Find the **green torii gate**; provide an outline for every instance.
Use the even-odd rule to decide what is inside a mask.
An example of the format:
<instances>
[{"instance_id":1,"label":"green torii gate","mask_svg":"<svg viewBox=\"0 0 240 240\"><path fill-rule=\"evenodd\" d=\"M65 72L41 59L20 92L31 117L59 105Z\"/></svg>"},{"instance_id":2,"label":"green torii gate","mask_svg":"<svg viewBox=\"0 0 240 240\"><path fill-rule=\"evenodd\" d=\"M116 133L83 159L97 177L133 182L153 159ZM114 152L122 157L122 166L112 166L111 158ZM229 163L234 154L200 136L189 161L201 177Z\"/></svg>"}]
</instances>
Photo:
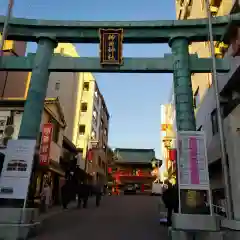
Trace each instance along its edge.
<instances>
[{"instance_id":1,"label":"green torii gate","mask_svg":"<svg viewBox=\"0 0 240 240\"><path fill-rule=\"evenodd\" d=\"M39 132L41 117L49 76L49 72L53 71L58 72L117 72L174 73L174 90L176 102L176 117L178 130L196 130L193 106L193 100L191 82L191 73L198 72L198 73L211 72L211 59L203 58L199 58L195 55L189 55L188 46L190 42L208 41L208 36L207 19L189 20L139 21L128 22L124 21L112 22L55 21L30 19L12 18L9 24L8 33L8 40L31 41L38 42L38 46L36 55L30 54L26 57L22 57L6 56L1 58L0 70L19 71L32 71L31 82L26 103L19 135L19 138L36 139ZM53 52L58 42L85 43L99 43L99 28L115 29L122 28L124 32L123 43L169 43L172 49L172 55L168 55L163 58L125 58L123 66L109 67L102 67L98 58L73 58L57 56L53 56ZM231 23L238 25L240 24L240 14L235 14L229 16L217 17L213 19L213 30L214 40L218 41L222 41ZM217 70L220 72L228 72L230 68L228 60L222 59L217 59ZM3 27L4 20L4 16L0 16L0 28Z\"/></svg>"},{"instance_id":2,"label":"green torii gate","mask_svg":"<svg viewBox=\"0 0 240 240\"><path fill-rule=\"evenodd\" d=\"M41 118L50 72L117 72L162 73L174 73L174 91L176 106L176 112L177 130L182 131L196 131L196 126L193 105L193 97L191 81L191 73L207 73L212 71L211 59L205 58L198 58L197 55L189 55L188 47L190 42L195 42L208 41L208 19L183 20L177 21L171 20L163 21L99 22L65 21L53 21L30 19L26 19L12 18L9 24L8 40L31 41L38 42L38 46L36 54L30 54L25 57L5 56L1 58L0 67L1 70L17 71L32 71L31 81L19 134L19 138L30 139L36 139L38 135L40 126ZM172 54L163 56L165 58L124 58L124 64L120 66L103 67L100 63L100 59L96 58L77 58L63 57L59 55L53 55L54 50L58 42L83 43L99 43L99 28L111 29L115 29L119 28L123 29L124 35L123 42L131 44L136 43L169 43L172 50ZM240 14L235 14L229 16L217 17L213 19L213 36L215 41L223 41L225 36L228 31L231 24L240 25ZM231 69L227 59L217 59L217 72L227 72ZM4 17L0 17L0 28L3 27Z\"/></svg>"}]
</instances>

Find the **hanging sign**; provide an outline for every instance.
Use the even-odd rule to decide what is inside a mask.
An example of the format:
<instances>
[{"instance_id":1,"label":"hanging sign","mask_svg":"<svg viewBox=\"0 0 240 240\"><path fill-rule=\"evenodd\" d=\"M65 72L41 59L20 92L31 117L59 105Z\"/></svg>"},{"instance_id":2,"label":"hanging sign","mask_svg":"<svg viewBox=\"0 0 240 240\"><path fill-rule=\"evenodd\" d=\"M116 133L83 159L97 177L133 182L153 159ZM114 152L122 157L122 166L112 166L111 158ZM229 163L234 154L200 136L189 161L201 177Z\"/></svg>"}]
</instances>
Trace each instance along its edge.
<instances>
[{"instance_id":1,"label":"hanging sign","mask_svg":"<svg viewBox=\"0 0 240 240\"><path fill-rule=\"evenodd\" d=\"M99 30L100 36L100 63L103 65L121 65L123 62L122 52L123 46L123 29L101 29Z\"/></svg>"},{"instance_id":2,"label":"hanging sign","mask_svg":"<svg viewBox=\"0 0 240 240\"><path fill-rule=\"evenodd\" d=\"M43 125L42 133L42 137L41 142L39 156L40 161L40 165L44 166L49 165L49 160L50 148L52 139L53 129L53 125L50 123L48 123Z\"/></svg>"}]
</instances>

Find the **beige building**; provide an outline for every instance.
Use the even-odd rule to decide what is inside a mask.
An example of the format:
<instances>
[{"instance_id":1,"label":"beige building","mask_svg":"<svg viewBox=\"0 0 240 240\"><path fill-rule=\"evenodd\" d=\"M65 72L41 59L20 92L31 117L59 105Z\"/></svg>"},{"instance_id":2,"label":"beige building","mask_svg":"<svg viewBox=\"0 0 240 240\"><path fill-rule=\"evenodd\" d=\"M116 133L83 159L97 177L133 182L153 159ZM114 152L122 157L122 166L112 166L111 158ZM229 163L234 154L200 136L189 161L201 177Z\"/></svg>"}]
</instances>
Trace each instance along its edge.
<instances>
[{"instance_id":1,"label":"beige building","mask_svg":"<svg viewBox=\"0 0 240 240\"><path fill-rule=\"evenodd\" d=\"M27 94L27 90L29 82L28 73L26 72L18 72L0 71L0 97L1 99L6 98L25 98ZM26 44L25 42L13 41L5 41L4 48L3 47L4 52L3 55L6 56L24 56L26 51ZM0 35L0 40L1 38L1 33Z\"/></svg>"},{"instance_id":2,"label":"beige building","mask_svg":"<svg viewBox=\"0 0 240 240\"><path fill-rule=\"evenodd\" d=\"M96 79L94 77L92 73L54 73L56 72L50 74L49 83L47 93L47 97L58 97L62 107L67 125L65 132L66 137L73 142L82 154L81 155L82 159L86 161L87 151L91 146L91 142L95 143L94 153L94 160L91 162L85 162L84 166L79 162L80 167L85 169L97 178L101 175L106 175L107 166L106 161L106 149L108 138L108 126L109 116L105 101L97 85ZM79 57L79 56L74 45L67 43L60 43L54 52L64 56L73 57Z\"/></svg>"}]
</instances>

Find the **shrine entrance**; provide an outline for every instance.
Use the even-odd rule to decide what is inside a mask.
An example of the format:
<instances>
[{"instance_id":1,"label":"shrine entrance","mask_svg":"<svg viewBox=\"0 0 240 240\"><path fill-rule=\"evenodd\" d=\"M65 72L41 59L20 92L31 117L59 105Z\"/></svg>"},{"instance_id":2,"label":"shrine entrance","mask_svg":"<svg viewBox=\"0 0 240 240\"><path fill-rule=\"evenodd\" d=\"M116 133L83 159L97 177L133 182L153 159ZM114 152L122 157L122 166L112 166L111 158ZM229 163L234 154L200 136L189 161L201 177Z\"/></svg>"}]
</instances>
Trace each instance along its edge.
<instances>
[{"instance_id":1,"label":"shrine entrance","mask_svg":"<svg viewBox=\"0 0 240 240\"><path fill-rule=\"evenodd\" d=\"M154 21L124 22L96 22L62 21L55 21L23 19L12 18L9 24L8 40L30 41L38 43L36 54L30 54L24 57L5 56L1 58L0 69L10 71L21 71L32 72L31 81L23 116L19 134L19 139L36 139L38 135L47 87L50 72L107 72L112 73L117 72L121 73L125 72L132 73L173 73L174 79L174 92L176 108L177 131L196 131L191 80L191 73L208 73L212 70L210 58L200 58L196 55L190 55L188 50L190 42L195 42L208 41L208 23L207 19L181 21ZM123 44L132 44L139 43L145 44L154 43L168 43L172 50L172 54L167 54L162 58L125 58L122 55L122 48ZM82 43L99 43L100 49L100 58L77 58L63 57L59 55L53 55L54 49L59 42ZM229 25L229 18L223 17L216 17L213 21L213 31L214 41L221 41L225 39L226 30ZM225 59L216 59L216 67L218 72L229 72L229 62ZM239 26L240 14L231 15L231 21ZM195 218L190 216L195 212L195 206L185 212L189 214L189 223L194 221ZM4 18L0 17L0 27L3 27ZM185 202L184 197L180 200ZM179 212L184 213L184 209Z\"/></svg>"}]
</instances>

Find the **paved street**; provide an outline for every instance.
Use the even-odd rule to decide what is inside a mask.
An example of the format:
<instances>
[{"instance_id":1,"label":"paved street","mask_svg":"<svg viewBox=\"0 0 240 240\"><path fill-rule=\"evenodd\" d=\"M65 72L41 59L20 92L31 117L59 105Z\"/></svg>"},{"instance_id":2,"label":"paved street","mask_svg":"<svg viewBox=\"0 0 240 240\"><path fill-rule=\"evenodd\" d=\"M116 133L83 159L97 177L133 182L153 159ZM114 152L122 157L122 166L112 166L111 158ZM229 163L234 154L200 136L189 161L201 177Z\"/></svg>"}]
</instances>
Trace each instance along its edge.
<instances>
[{"instance_id":1,"label":"paved street","mask_svg":"<svg viewBox=\"0 0 240 240\"><path fill-rule=\"evenodd\" d=\"M40 240L68 240L83 239L94 240L98 239L113 240L131 240L135 239L140 240L158 240L160 239L165 240L167 235L167 229L159 224L158 220L157 205L158 197L144 196L107 196L103 198L102 204L99 208L95 208L93 198L91 201L88 209L75 210L76 209L61 213L46 220L39 235L33 239Z\"/></svg>"}]
</instances>

